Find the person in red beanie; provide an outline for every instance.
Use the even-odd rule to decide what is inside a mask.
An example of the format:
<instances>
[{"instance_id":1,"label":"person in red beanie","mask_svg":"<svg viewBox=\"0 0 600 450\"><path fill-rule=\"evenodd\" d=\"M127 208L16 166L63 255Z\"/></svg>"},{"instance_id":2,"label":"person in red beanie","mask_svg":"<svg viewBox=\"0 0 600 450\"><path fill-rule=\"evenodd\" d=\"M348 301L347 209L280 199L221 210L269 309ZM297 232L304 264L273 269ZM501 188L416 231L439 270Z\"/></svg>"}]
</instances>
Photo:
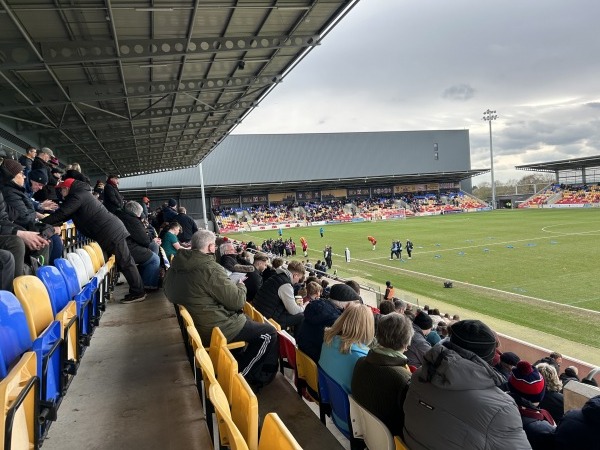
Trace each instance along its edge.
<instances>
[{"instance_id":1,"label":"person in red beanie","mask_svg":"<svg viewBox=\"0 0 600 450\"><path fill-rule=\"evenodd\" d=\"M511 396L517 404L521 416L523 427L533 450L541 450L553 448L554 444L554 434L556 426L552 417L549 412L538 407L545 394L545 380L536 368L532 366L528 361L520 360L512 370L508 380L508 385Z\"/></svg>"}]
</instances>

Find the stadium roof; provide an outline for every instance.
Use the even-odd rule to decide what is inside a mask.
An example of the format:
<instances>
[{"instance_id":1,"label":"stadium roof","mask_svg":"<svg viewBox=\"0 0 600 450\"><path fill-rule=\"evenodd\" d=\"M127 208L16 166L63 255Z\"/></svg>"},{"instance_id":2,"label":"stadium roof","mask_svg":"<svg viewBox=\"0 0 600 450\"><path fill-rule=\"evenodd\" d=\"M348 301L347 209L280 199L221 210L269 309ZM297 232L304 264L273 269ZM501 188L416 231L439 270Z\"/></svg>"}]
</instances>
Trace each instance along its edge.
<instances>
[{"instance_id":1,"label":"stadium roof","mask_svg":"<svg viewBox=\"0 0 600 450\"><path fill-rule=\"evenodd\" d=\"M531 171L550 172L573 170L581 170L590 167L600 167L600 156L595 156L591 157L587 157L564 160L553 161L544 163L539 163L516 166L515 168L519 170Z\"/></svg>"},{"instance_id":2,"label":"stadium roof","mask_svg":"<svg viewBox=\"0 0 600 450\"><path fill-rule=\"evenodd\" d=\"M195 166L316 46L359 0L79 0L75 2L39 0L0 0L0 53L0 118L15 131L11 140L21 147L27 141L52 147L61 160L81 162L90 175L116 173L123 176Z\"/></svg>"},{"instance_id":3,"label":"stadium roof","mask_svg":"<svg viewBox=\"0 0 600 450\"><path fill-rule=\"evenodd\" d=\"M229 135L202 164L205 190L208 195L220 195L330 189L336 187L386 186L392 184L414 184L456 182L484 173L489 169L471 170L470 160L469 135L468 130L427 130L413 131L243 135ZM174 193L196 192L200 190L200 168L189 168L180 170L123 178L120 183L120 191L132 191L169 190ZM437 149L437 159L434 158L434 148Z\"/></svg>"}]
</instances>

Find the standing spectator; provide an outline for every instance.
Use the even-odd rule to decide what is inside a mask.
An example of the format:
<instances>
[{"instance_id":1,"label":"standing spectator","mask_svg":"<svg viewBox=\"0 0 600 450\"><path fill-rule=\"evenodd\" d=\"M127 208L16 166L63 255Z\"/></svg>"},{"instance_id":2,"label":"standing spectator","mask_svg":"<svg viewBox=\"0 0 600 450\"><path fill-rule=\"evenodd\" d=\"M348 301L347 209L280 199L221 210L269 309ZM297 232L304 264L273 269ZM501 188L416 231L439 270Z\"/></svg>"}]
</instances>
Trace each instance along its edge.
<instances>
[{"instance_id":1,"label":"standing spectator","mask_svg":"<svg viewBox=\"0 0 600 450\"><path fill-rule=\"evenodd\" d=\"M345 259L347 263L351 262L351 256L350 251L348 247L346 247L345 250Z\"/></svg>"},{"instance_id":2,"label":"standing spectator","mask_svg":"<svg viewBox=\"0 0 600 450\"><path fill-rule=\"evenodd\" d=\"M149 236L141 220L142 208L140 204L133 201L125 203L124 207L116 212L117 217L121 220L127 229L129 235L126 239L128 247L133 258L138 267L146 291L154 291L158 289L160 273L160 260L159 255L150 248L154 240Z\"/></svg>"},{"instance_id":3,"label":"standing spectator","mask_svg":"<svg viewBox=\"0 0 600 450\"><path fill-rule=\"evenodd\" d=\"M168 261L181 249L183 248L179 242L177 236L181 230L181 226L178 222L172 221L166 230L164 230L161 236L161 246L164 250Z\"/></svg>"},{"instance_id":4,"label":"standing spectator","mask_svg":"<svg viewBox=\"0 0 600 450\"><path fill-rule=\"evenodd\" d=\"M119 183L119 179L118 175L110 174L107 179L105 186L104 191L103 203L107 210L114 214L115 214L117 210L122 208L124 203L124 199L118 188Z\"/></svg>"},{"instance_id":5,"label":"standing spectator","mask_svg":"<svg viewBox=\"0 0 600 450\"><path fill-rule=\"evenodd\" d=\"M253 303L254 307L268 319L273 318L284 329L292 328L293 335L300 327L303 320L303 307L297 304L295 299L293 285L299 283L304 279L305 273L305 267L298 261L291 261L286 268L279 267L276 274L265 280L262 286L255 296Z\"/></svg>"},{"instance_id":6,"label":"standing spectator","mask_svg":"<svg viewBox=\"0 0 600 450\"><path fill-rule=\"evenodd\" d=\"M186 208L182 206L178 208L178 213L173 220L177 222L181 225L181 230L178 236L179 241L183 244L189 244L190 241L193 234L199 230L193 218L187 215L187 211Z\"/></svg>"},{"instance_id":7,"label":"standing spectator","mask_svg":"<svg viewBox=\"0 0 600 450\"><path fill-rule=\"evenodd\" d=\"M239 365L239 371L251 385L259 387L271 381L277 373L278 364L278 344L276 330L269 324L255 322L246 317L242 312L246 297L246 288L242 282L234 283L228 279L224 269L214 260L215 245L215 234L207 230L200 230L192 236L191 250L177 253L165 278L165 293L170 302L185 306L192 317L204 345L209 345L213 327L218 327L229 341L245 341L247 345L244 350L234 353Z\"/></svg>"},{"instance_id":8,"label":"standing spectator","mask_svg":"<svg viewBox=\"0 0 600 450\"><path fill-rule=\"evenodd\" d=\"M523 428L533 450L545 450L553 448L554 438L555 424L553 419L549 412L538 407L545 394L545 380L534 366L533 368L529 362L521 360L513 369L509 378L508 383L511 395L518 406L522 421Z\"/></svg>"},{"instance_id":9,"label":"standing spectator","mask_svg":"<svg viewBox=\"0 0 600 450\"><path fill-rule=\"evenodd\" d=\"M406 246L405 247L408 255L408 259L412 259L412 253L414 245L413 244L411 240L407 240L406 242Z\"/></svg>"},{"instance_id":10,"label":"standing spectator","mask_svg":"<svg viewBox=\"0 0 600 450\"><path fill-rule=\"evenodd\" d=\"M98 198L102 203L104 199L104 191L105 185L103 181L101 180L97 180L95 186L93 190L94 193L97 194Z\"/></svg>"},{"instance_id":11,"label":"standing spectator","mask_svg":"<svg viewBox=\"0 0 600 450\"><path fill-rule=\"evenodd\" d=\"M49 162L51 158L55 158L52 150L47 147L44 147L38 151L36 156L32 164L32 171L37 169L45 171L47 175L48 183L45 187L36 193L35 193L34 197L38 202L42 202L48 199L54 201L58 201L58 196L55 188L58 182L58 180L52 175L52 167Z\"/></svg>"},{"instance_id":12,"label":"standing spectator","mask_svg":"<svg viewBox=\"0 0 600 450\"><path fill-rule=\"evenodd\" d=\"M142 199L142 204L141 202L142 210L142 217L146 220L148 220L149 216L150 206L150 199L146 196L145 195Z\"/></svg>"},{"instance_id":13,"label":"standing spectator","mask_svg":"<svg viewBox=\"0 0 600 450\"><path fill-rule=\"evenodd\" d=\"M514 401L498 388L504 380L490 366L496 350L496 336L489 327L477 320L465 320L451 325L449 340L433 347L426 353L423 366L413 373L404 405L405 423L403 437L408 447L413 450L531 450L530 445L523 430L519 413Z\"/></svg>"},{"instance_id":14,"label":"standing spectator","mask_svg":"<svg viewBox=\"0 0 600 450\"><path fill-rule=\"evenodd\" d=\"M163 205L162 212L162 220L161 224L164 223L169 223L173 221L178 214L177 209L177 201L172 198L168 200L167 205Z\"/></svg>"},{"instance_id":15,"label":"standing spectator","mask_svg":"<svg viewBox=\"0 0 600 450\"><path fill-rule=\"evenodd\" d=\"M431 317L423 311L421 311L414 317L413 326L414 334L410 344L406 352L405 353L408 359L408 364L412 366L419 367L423 364L425 355L431 347L431 344L427 341L426 337L431 331L433 324Z\"/></svg>"},{"instance_id":16,"label":"standing spectator","mask_svg":"<svg viewBox=\"0 0 600 450\"><path fill-rule=\"evenodd\" d=\"M403 354L412 339L413 331L411 321L403 315L397 314L391 314L380 317L376 332L376 345L369 350L367 356L358 360L354 369L351 386L352 394L356 401L372 413L385 424L393 435L402 436L402 430L404 423L403 405L411 375L407 365L407 359Z\"/></svg>"},{"instance_id":17,"label":"standing spectator","mask_svg":"<svg viewBox=\"0 0 600 450\"><path fill-rule=\"evenodd\" d=\"M559 424L564 414L564 400L562 392L563 386L553 366L546 363L539 363L536 367L543 378L545 382L545 394L539 405L540 408L549 412L554 420L555 424Z\"/></svg>"},{"instance_id":18,"label":"standing spectator","mask_svg":"<svg viewBox=\"0 0 600 450\"><path fill-rule=\"evenodd\" d=\"M146 297L143 281L138 271L127 245L126 239L129 234L121 221L107 211L105 207L94 198L91 192L91 187L86 183L70 178L58 184L64 199L59 209L41 221L55 226L72 219L78 231L97 242L107 254L114 254L119 269L125 277L129 285L129 293L120 301L124 303L134 303L143 301Z\"/></svg>"},{"instance_id":19,"label":"standing spectator","mask_svg":"<svg viewBox=\"0 0 600 450\"><path fill-rule=\"evenodd\" d=\"M565 415L555 431L555 446L556 450L566 450L579 449L600 450L600 442L598 436L598 430L600 426L600 395L589 399L581 409L568 411Z\"/></svg>"}]
</instances>

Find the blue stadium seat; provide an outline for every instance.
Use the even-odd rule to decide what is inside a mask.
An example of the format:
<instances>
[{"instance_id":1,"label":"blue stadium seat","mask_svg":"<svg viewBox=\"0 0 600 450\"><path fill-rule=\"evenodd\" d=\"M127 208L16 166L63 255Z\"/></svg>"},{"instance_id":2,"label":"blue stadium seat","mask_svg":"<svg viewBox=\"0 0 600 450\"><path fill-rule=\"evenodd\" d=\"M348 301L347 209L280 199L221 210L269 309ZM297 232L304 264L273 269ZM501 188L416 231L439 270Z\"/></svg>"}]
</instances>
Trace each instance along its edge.
<instances>
[{"instance_id":1,"label":"blue stadium seat","mask_svg":"<svg viewBox=\"0 0 600 450\"><path fill-rule=\"evenodd\" d=\"M77 293L81 290L75 269L71 263L67 259L63 258L58 258L54 260L54 264L60 272L65 280L69 294L69 298L74 298Z\"/></svg>"},{"instance_id":2,"label":"blue stadium seat","mask_svg":"<svg viewBox=\"0 0 600 450\"><path fill-rule=\"evenodd\" d=\"M331 411L331 417L334 423L343 435L349 439L353 439L352 431L350 423L350 409L348 395L341 385L334 380L319 366L318 368L319 382L319 392L322 403L330 405Z\"/></svg>"},{"instance_id":3,"label":"blue stadium seat","mask_svg":"<svg viewBox=\"0 0 600 450\"><path fill-rule=\"evenodd\" d=\"M37 270L37 275L42 281L47 289L52 307L53 313L55 317L61 311L65 309L71 300L75 300L77 307L77 313L79 320L79 342L80 346L79 350L81 355L85 347L89 346L90 341L89 336L90 328L89 324L90 316L85 303L83 305L73 296L71 296L65 280L59 269L53 266L42 266Z\"/></svg>"},{"instance_id":4,"label":"blue stadium seat","mask_svg":"<svg viewBox=\"0 0 600 450\"><path fill-rule=\"evenodd\" d=\"M35 340L31 339L29 327L24 311L18 299L11 293L7 291L0 291L0 375L3 379L17 360L18 361L25 352L33 350L36 356L37 373L40 379L40 404L39 419L41 436L43 436L47 427L47 421L56 420L56 413L64 394L64 385L62 375L62 342L61 333L62 327L60 322L54 320Z\"/></svg>"},{"instance_id":5,"label":"blue stadium seat","mask_svg":"<svg viewBox=\"0 0 600 450\"><path fill-rule=\"evenodd\" d=\"M80 330L83 335L90 337L93 333L94 327L98 325L100 314L96 292L98 288L98 280L93 279L81 288L79 284L77 272L74 266L69 260L63 258L59 258L55 260L54 264L61 273L66 282L70 297L77 301L79 314L81 317L80 326Z\"/></svg>"}]
</instances>

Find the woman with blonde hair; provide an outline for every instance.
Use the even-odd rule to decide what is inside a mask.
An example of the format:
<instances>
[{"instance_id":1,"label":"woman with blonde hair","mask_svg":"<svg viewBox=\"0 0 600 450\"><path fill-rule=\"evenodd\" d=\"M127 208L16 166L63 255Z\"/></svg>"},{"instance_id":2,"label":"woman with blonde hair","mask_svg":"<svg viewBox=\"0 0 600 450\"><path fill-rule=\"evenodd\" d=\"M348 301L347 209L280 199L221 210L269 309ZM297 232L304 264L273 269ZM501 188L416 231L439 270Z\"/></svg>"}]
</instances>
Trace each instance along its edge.
<instances>
[{"instance_id":1,"label":"woman with blonde hair","mask_svg":"<svg viewBox=\"0 0 600 450\"><path fill-rule=\"evenodd\" d=\"M348 306L331 327L325 329L319 364L326 373L345 389L346 393L351 394L351 382L355 364L358 359L367 355L369 349L368 345L374 340L374 320L373 313L366 305L354 304Z\"/></svg>"},{"instance_id":2,"label":"woman with blonde hair","mask_svg":"<svg viewBox=\"0 0 600 450\"><path fill-rule=\"evenodd\" d=\"M539 407L548 411L554 420L556 424L560 423L564 414L564 399L561 391L563 387L562 382L559 378L556 369L553 365L546 363L539 363L536 367L544 379L545 383L545 393L544 397L540 403Z\"/></svg>"}]
</instances>

